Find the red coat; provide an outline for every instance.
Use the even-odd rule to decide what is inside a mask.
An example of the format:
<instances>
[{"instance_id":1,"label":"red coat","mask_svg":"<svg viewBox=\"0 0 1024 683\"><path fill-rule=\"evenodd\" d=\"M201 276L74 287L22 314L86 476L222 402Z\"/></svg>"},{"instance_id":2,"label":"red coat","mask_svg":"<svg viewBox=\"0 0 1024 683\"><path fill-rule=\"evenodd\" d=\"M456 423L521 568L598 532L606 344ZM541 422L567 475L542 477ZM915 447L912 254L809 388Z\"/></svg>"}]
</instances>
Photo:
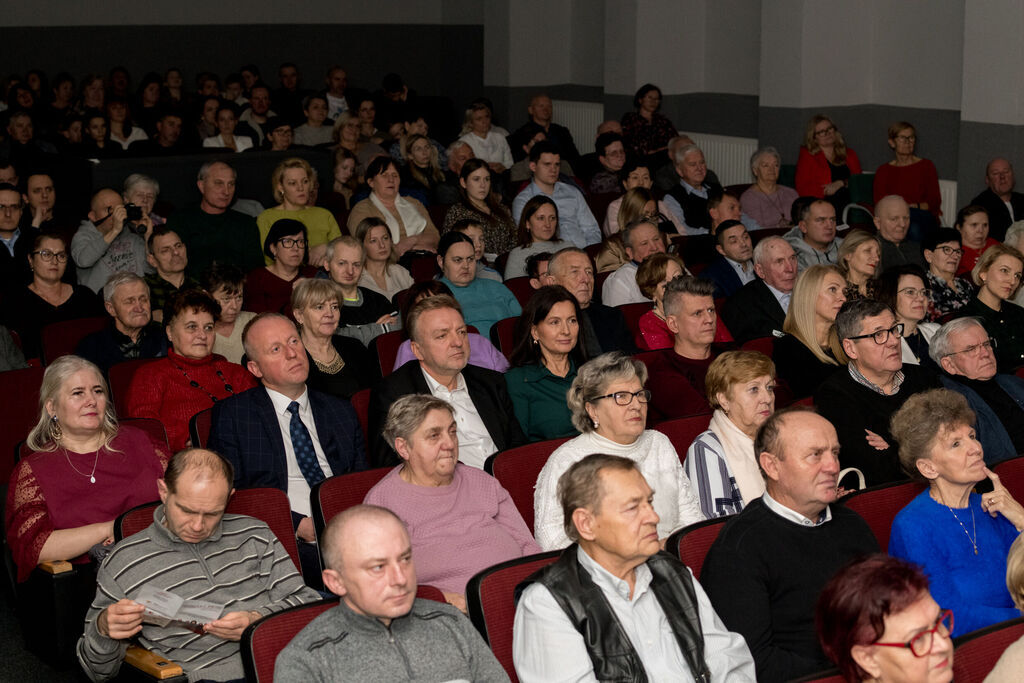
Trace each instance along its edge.
<instances>
[{"instance_id":1,"label":"red coat","mask_svg":"<svg viewBox=\"0 0 1024 683\"><path fill-rule=\"evenodd\" d=\"M824 152L820 150L812 156L806 147L801 147L796 172L796 190L800 196L811 196L824 199L824 186L832 182L831 171ZM861 173L862 169L857 155L854 150L848 147L847 152L846 164L849 168L851 175Z\"/></svg>"}]
</instances>

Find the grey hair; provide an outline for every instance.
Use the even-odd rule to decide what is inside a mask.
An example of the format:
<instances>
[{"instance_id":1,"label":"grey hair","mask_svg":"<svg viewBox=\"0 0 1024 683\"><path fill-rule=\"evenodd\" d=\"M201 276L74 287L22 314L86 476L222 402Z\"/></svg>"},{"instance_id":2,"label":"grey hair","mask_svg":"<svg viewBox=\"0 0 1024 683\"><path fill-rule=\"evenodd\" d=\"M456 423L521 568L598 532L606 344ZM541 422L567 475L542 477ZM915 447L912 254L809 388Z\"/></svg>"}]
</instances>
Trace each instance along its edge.
<instances>
[{"instance_id":1,"label":"grey hair","mask_svg":"<svg viewBox=\"0 0 1024 683\"><path fill-rule=\"evenodd\" d=\"M365 264L365 248L362 242L355 237L348 235L344 235L335 238L328 243L326 247L326 257L327 261L333 260L336 250L341 246L347 246L358 249L361 255L361 261Z\"/></svg>"},{"instance_id":2,"label":"grey hair","mask_svg":"<svg viewBox=\"0 0 1024 683\"><path fill-rule=\"evenodd\" d=\"M790 246L788 242L780 236L776 235L772 235L762 239L755 245L753 252L753 260L755 264L764 266L768 257L767 252L769 247L774 244L781 243Z\"/></svg>"},{"instance_id":3,"label":"grey hair","mask_svg":"<svg viewBox=\"0 0 1024 683\"><path fill-rule=\"evenodd\" d=\"M872 299L857 299L843 305L836 317L835 328L839 340L845 340L860 334L863 320L868 317L879 316L888 311L895 317L895 313L888 304Z\"/></svg>"},{"instance_id":4,"label":"grey hair","mask_svg":"<svg viewBox=\"0 0 1024 683\"><path fill-rule=\"evenodd\" d=\"M663 297L663 309L667 315L675 315L677 307L681 301L684 294L703 297L714 297L715 285L710 280L689 276L677 276L667 283Z\"/></svg>"},{"instance_id":5,"label":"grey hair","mask_svg":"<svg viewBox=\"0 0 1024 683\"><path fill-rule=\"evenodd\" d=\"M391 447L395 449L395 442L399 437L407 442L432 410L446 410L454 417L455 411L454 407L446 401L427 394L409 394L399 398L390 406L382 432L382 436Z\"/></svg>"},{"instance_id":6,"label":"grey hair","mask_svg":"<svg viewBox=\"0 0 1024 683\"><path fill-rule=\"evenodd\" d=\"M548 273L556 277L560 269L559 264L564 260L563 255L566 255L574 253L582 254L590 258L586 251L574 246L564 247L553 254L549 260Z\"/></svg>"},{"instance_id":7,"label":"grey hair","mask_svg":"<svg viewBox=\"0 0 1024 683\"><path fill-rule=\"evenodd\" d=\"M674 161L676 163L682 163L686 156L692 152L697 151L703 153L699 146L691 143L681 147L676 150Z\"/></svg>"},{"instance_id":8,"label":"grey hair","mask_svg":"<svg viewBox=\"0 0 1024 683\"><path fill-rule=\"evenodd\" d=\"M111 275L104 285L102 290L104 302L112 302L117 288L122 285L137 282L145 284L147 296L150 294L150 289L144 278L133 272L129 271L121 271Z\"/></svg>"},{"instance_id":9,"label":"grey hair","mask_svg":"<svg viewBox=\"0 0 1024 683\"><path fill-rule=\"evenodd\" d=\"M774 146L766 146L758 149L750 158L750 165L752 174L756 176L756 167L762 157L768 155L774 156L781 167L781 156Z\"/></svg>"},{"instance_id":10,"label":"grey hair","mask_svg":"<svg viewBox=\"0 0 1024 683\"><path fill-rule=\"evenodd\" d=\"M1021 250L1020 240L1024 237L1024 219L1013 223L1007 230L1003 244Z\"/></svg>"},{"instance_id":11,"label":"grey hair","mask_svg":"<svg viewBox=\"0 0 1024 683\"><path fill-rule=\"evenodd\" d=\"M621 237L623 244L627 247L632 248L632 236L636 229L643 225L649 225L658 230L658 225L654 219L646 217L640 217L631 221L621 229ZM658 233L659 239L662 239L660 229Z\"/></svg>"},{"instance_id":12,"label":"grey hair","mask_svg":"<svg viewBox=\"0 0 1024 683\"><path fill-rule=\"evenodd\" d=\"M113 402L110 397L108 384L97 366L84 358L74 355L66 355L58 358L47 366L39 391L39 420L28 435L26 442L29 448L35 451L56 451L60 446L60 426L56 419L56 410L52 416L47 410L47 403L57 401L62 386L76 373L85 370L95 373L107 399L102 422L100 428L104 436L103 448L109 448L111 442L118 432L118 425Z\"/></svg>"},{"instance_id":13,"label":"grey hair","mask_svg":"<svg viewBox=\"0 0 1024 683\"><path fill-rule=\"evenodd\" d=\"M648 376L647 368L643 362L620 352L610 352L601 355L585 363L578 369L577 376L567 393L567 404L570 410L573 425L582 433L593 431L594 427L586 409L586 404L595 397L604 394L607 386L615 381L636 378L645 386Z\"/></svg>"},{"instance_id":14,"label":"grey hair","mask_svg":"<svg viewBox=\"0 0 1024 683\"><path fill-rule=\"evenodd\" d=\"M197 180L201 182L207 178L212 167L218 164L226 165L230 169L237 180L237 172L231 165L224 161L219 159L208 161L201 165L197 175Z\"/></svg>"},{"instance_id":15,"label":"grey hair","mask_svg":"<svg viewBox=\"0 0 1024 683\"><path fill-rule=\"evenodd\" d=\"M929 355L936 364L941 366L941 359L954 352L951 338L954 334L964 331L974 325L985 329L980 317L968 316L955 319L942 325L935 333L933 337L929 342Z\"/></svg>"},{"instance_id":16,"label":"grey hair","mask_svg":"<svg viewBox=\"0 0 1024 683\"><path fill-rule=\"evenodd\" d=\"M152 188L157 195L160 193L160 187L157 180L144 174L138 173L133 173L126 178L123 185L123 193L126 195L133 191L137 186L146 185Z\"/></svg>"},{"instance_id":17,"label":"grey hair","mask_svg":"<svg viewBox=\"0 0 1024 683\"><path fill-rule=\"evenodd\" d=\"M460 139L455 139L447 148L446 152L446 156L452 156L458 148L464 145L472 147L466 142Z\"/></svg>"}]
</instances>

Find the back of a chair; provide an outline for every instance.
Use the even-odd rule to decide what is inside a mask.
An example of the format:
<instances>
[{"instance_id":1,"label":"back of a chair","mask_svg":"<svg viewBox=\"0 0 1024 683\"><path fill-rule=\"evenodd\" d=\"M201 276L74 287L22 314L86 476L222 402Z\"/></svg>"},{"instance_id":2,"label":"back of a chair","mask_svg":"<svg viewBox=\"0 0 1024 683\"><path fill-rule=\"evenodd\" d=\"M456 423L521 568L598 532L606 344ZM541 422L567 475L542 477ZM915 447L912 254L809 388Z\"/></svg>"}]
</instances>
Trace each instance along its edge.
<instances>
[{"instance_id":1,"label":"back of a chair","mask_svg":"<svg viewBox=\"0 0 1024 683\"><path fill-rule=\"evenodd\" d=\"M625 320L626 324L635 339L640 339L639 328L639 322L641 317L648 312L652 310L652 305L648 302L640 302L620 305L616 307L622 314Z\"/></svg>"},{"instance_id":2,"label":"back of a chair","mask_svg":"<svg viewBox=\"0 0 1024 683\"><path fill-rule=\"evenodd\" d=\"M815 673L792 681L792 683L846 683L846 678L835 668Z\"/></svg>"},{"instance_id":3,"label":"back of a chair","mask_svg":"<svg viewBox=\"0 0 1024 683\"><path fill-rule=\"evenodd\" d=\"M336 597L281 610L266 617L249 626L243 633L240 645L240 650L246 681L259 683L268 683L273 681L274 667L278 655L304 627L326 611L338 605L340 599Z\"/></svg>"},{"instance_id":4,"label":"back of a chair","mask_svg":"<svg viewBox=\"0 0 1024 683\"><path fill-rule=\"evenodd\" d=\"M1024 636L1024 617L996 624L969 634L955 640L953 662L954 680L958 683L981 683L994 667L996 662L1008 646ZM1024 679L1024 674L1018 673Z\"/></svg>"},{"instance_id":5,"label":"back of a chair","mask_svg":"<svg viewBox=\"0 0 1024 683\"><path fill-rule=\"evenodd\" d=\"M338 514L349 508L362 503L366 495L392 468L384 467L352 473L333 476L325 479L314 486L310 493L312 516L318 540L322 537L323 532L329 522Z\"/></svg>"},{"instance_id":6,"label":"back of a chair","mask_svg":"<svg viewBox=\"0 0 1024 683\"><path fill-rule=\"evenodd\" d=\"M1014 498L1018 502L1024 501L1024 456L1020 456L1000 462L992 468L995 473L998 474L1002 483Z\"/></svg>"},{"instance_id":7,"label":"back of a chair","mask_svg":"<svg viewBox=\"0 0 1024 683\"><path fill-rule=\"evenodd\" d=\"M405 338L403 330L395 330L375 337L372 343L375 347L380 366L381 376L386 377L392 373L399 350Z\"/></svg>"},{"instance_id":8,"label":"back of a chair","mask_svg":"<svg viewBox=\"0 0 1024 683\"><path fill-rule=\"evenodd\" d=\"M128 425L139 429L145 432L156 444L162 444L165 448L169 448L169 445L165 428L160 420L153 418L120 418L119 423L123 425Z\"/></svg>"},{"instance_id":9,"label":"back of a chair","mask_svg":"<svg viewBox=\"0 0 1024 683\"><path fill-rule=\"evenodd\" d=\"M485 463L485 471L493 475L509 494L530 530L534 532L534 490L538 476L548 458L554 450L569 439L563 438L533 443L499 452L489 457Z\"/></svg>"},{"instance_id":10,"label":"back of a chair","mask_svg":"<svg viewBox=\"0 0 1024 683\"><path fill-rule=\"evenodd\" d=\"M297 543L292 520L291 507L286 493L280 489L266 487L262 488L242 489L235 490L225 512L250 516L265 522L281 543L292 559L298 572L302 572Z\"/></svg>"},{"instance_id":11,"label":"back of a chair","mask_svg":"<svg viewBox=\"0 0 1024 683\"><path fill-rule=\"evenodd\" d=\"M150 358L144 358L125 361L111 366L108 372L108 378L115 409L118 415L128 415L128 390L133 377L140 368L157 360Z\"/></svg>"},{"instance_id":12,"label":"back of a chair","mask_svg":"<svg viewBox=\"0 0 1024 683\"><path fill-rule=\"evenodd\" d=\"M491 331L491 340L507 359L510 359L515 343L515 327L519 317L510 317L501 320L494 324Z\"/></svg>"},{"instance_id":13,"label":"back of a chair","mask_svg":"<svg viewBox=\"0 0 1024 683\"><path fill-rule=\"evenodd\" d=\"M594 280L594 284L593 299L603 304L602 298L603 284L614 271L603 271L605 272L595 273Z\"/></svg>"},{"instance_id":14,"label":"back of a chair","mask_svg":"<svg viewBox=\"0 0 1024 683\"><path fill-rule=\"evenodd\" d=\"M529 301L535 291L530 283L530 276L520 276L504 280L504 285L514 294L521 307L525 308Z\"/></svg>"},{"instance_id":15,"label":"back of a chair","mask_svg":"<svg viewBox=\"0 0 1024 683\"><path fill-rule=\"evenodd\" d=\"M742 350L757 351L771 358L773 357L774 347L774 337L761 337L749 340L742 345Z\"/></svg>"},{"instance_id":16,"label":"back of a chair","mask_svg":"<svg viewBox=\"0 0 1024 683\"><path fill-rule=\"evenodd\" d=\"M189 421L189 433L192 445L198 448L203 448L207 444L212 426L212 417L213 407L201 411L192 416Z\"/></svg>"},{"instance_id":17,"label":"back of a chair","mask_svg":"<svg viewBox=\"0 0 1024 683\"><path fill-rule=\"evenodd\" d=\"M513 683L518 683L512 658L513 624L516 607L515 592L516 586L537 571L555 561L562 551L552 551L519 558L495 565L478 573L469 580L466 590L466 599L469 616L474 625L488 644L498 661L502 664Z\"/></svg>"},{"instance_id":18,"label":"back of a chair","mask_svg":"<svg viewBox=\"0 0 1024 683\"><path fill-rule=\"evenodd\" d=\"M875 536L883 553L888 547L891 528L895 515L925 489L924 485L916 482L902 482L881 485L864 489L849 495L841 501L848 508L858 513L868 524Z\"/></svg>"},{"instance_id":19,"label":"back of a chair","mask_svg":"<svg viewBox=\"0 0 1024 683\"><path fill-rule=\"evenodd\" d=\"M723 516L689 525L675 532L667 539L665 547L671 553L675 554L677 558L691 569L695 577L699 580L707 553L717 538L721 530L732 516Z\"/></svg>"},{"instance_id":20,"label":"back of a chair","mask_svg":"<svg viewBox=\"0 0 1024 683\"><path fill-rule=\"evenodd\" d=\"M153 511L160 504L159 500L137 506L123 513L116 518L114 525L114 538L116 542L140 532L149 526L153 521Z\"/></svg>"},{"instance_id":21,"label":"back of a chair","mask_svg":"<svg viewBox=\"0 0 1024 683\"><path fill-rule=\"evenodd\" d=\"M663 421L654 425L654 429L666 435L674 447L682 464L685 460L688 449L697 436L707 430L711 418L711 414L704 414Z\"/></svg>"},{"instance_id":22,"label":"back of a chair","mask_svg":"<svg viewBox=\"0 0 1024 683\"><path fill-rule=\"evenodd\" d=\"M45 364L49 364L58 357L63 355L72 354L80 341L90 334L100 331L106 327L111 319L109 316L101 316L62 321L46 325L41 332L42 359Z\"/></svg>"},{"instance_id":23,"label":"back of a chair","mask_svg":"<svg viewBox=\"0 0 1024 683\"><path fill-rule=\"evenodd\" d=\"M14 464L14 454L19 443L26 438L39 419L40 413L38 396L44 372L42 367L29 367L29 368L0 372L0 396L9 397L0 413L0 485L7 483Z\"/></svg>"},{"instance_id":24,"label":"back of a chair","mask_svg":"<svg viewBox=\"0 0 1024 683\"><path fill-rule=\"evenodd\" d=\"M371 389L367 388L356 392L350 399L351 404L356 413L364 438L364 446L369 449L370 438L369 433L369 406Z\"/></svg>"}]
</instances>

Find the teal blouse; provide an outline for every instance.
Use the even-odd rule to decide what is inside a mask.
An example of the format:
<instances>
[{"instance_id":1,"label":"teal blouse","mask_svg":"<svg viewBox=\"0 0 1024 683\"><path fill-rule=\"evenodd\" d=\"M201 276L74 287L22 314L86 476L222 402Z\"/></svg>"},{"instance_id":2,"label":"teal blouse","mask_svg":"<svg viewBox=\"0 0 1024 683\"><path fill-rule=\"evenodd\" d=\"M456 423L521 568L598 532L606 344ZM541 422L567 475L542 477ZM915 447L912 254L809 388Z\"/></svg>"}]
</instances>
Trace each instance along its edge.
<instances>
[{"instance_id":1,"label":"teal blouse","mask_svg":"<svg viewBox=\"0 0 1024 683\"><path fill-rule=\"evenodd\" d=\"M578 436L579 432L572 424L570 411L567 405L566 395L577 374L575 363L570 360L570 371L565 378L554 375L541 364L510 368L504 375L517 419L529 441L538 441L557 438Z\"/></svg>"},{"instance_id":2,"label":"teal blouse","mask_svg":"<svg viewBox=\"0 0 1024 683\"><path fill-rule=\"evenodd\" d=\"M503 284L496 281L477 277L464 287L457 286L443 276L440 281L447 285L462 308L465 324L475 326L484 338L489 338L490 329L493 324L503 319L521 315L521 308L514 294Z\"/></svg>"}]
</instances>

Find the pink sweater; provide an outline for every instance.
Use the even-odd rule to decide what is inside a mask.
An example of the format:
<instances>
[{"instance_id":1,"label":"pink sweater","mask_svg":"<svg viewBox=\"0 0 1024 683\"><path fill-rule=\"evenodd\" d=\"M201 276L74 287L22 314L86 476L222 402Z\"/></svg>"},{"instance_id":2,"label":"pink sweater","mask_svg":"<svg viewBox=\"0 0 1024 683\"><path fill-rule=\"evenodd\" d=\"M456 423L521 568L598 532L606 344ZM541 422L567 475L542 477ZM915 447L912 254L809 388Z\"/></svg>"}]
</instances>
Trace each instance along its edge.
<instances>
[{"instance_id":1,"label":"pink sweater","mask_svg":"<svg viewBox=\"0 0 1024 683\"><path fill-rule=\"evenodd\" d=\"M441 487L425 487L407 483L398 475L402 466L396 467L368 492L364 502L389 508L407 524L410 533L418 583L432 585L446 592L464 593L469 579L479 571L495 564L541 551L507 492L494 478L483 471L458 463L451 485Z\"/></svg>"}]
</instances>

